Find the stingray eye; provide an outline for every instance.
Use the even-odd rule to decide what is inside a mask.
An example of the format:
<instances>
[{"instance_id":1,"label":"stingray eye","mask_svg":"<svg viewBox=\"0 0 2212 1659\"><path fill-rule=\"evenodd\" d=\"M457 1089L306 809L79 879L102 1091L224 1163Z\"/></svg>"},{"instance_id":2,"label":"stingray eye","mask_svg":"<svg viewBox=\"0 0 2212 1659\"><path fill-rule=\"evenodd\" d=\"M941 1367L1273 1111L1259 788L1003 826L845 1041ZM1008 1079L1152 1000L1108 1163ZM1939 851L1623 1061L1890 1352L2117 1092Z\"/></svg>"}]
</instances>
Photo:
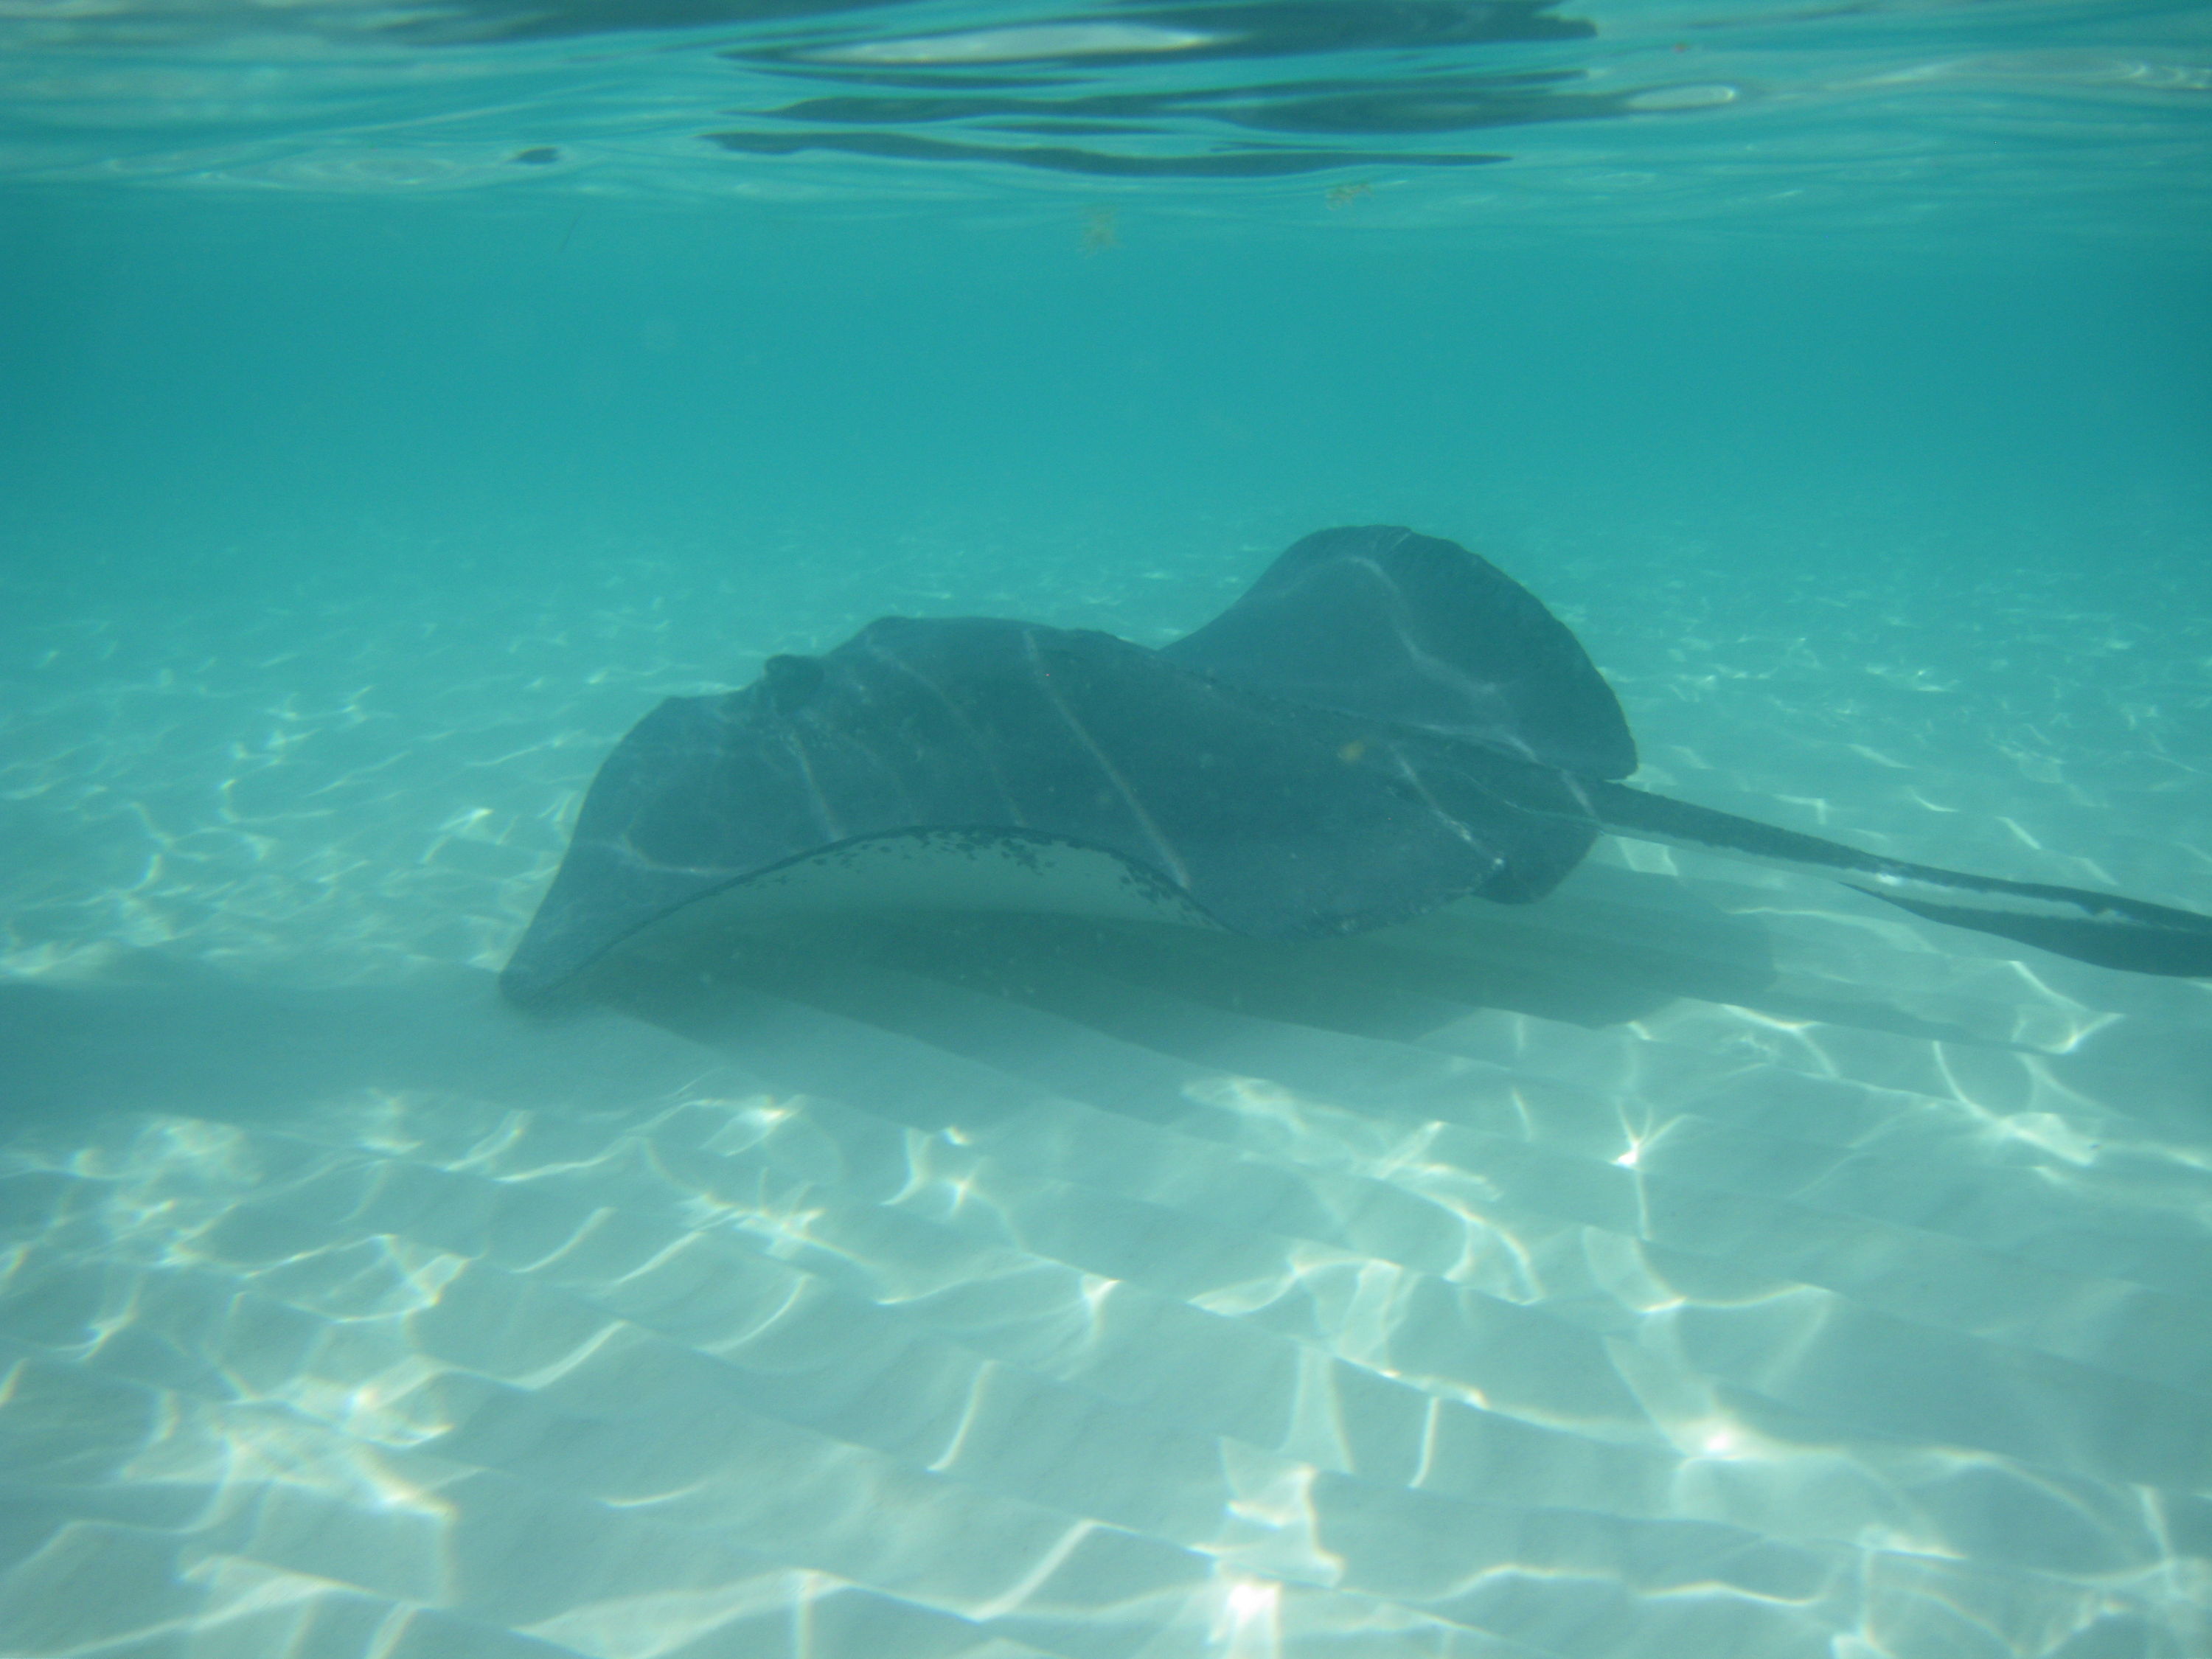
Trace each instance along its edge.
<instances>
[{"instance_id":1,"label":"stingray eye","mask_svg":"<svg viewBox=\"0 0 2212 1659\"><path fill-rule=\"evenodd\" d=\"M819 689L825 677L825 669L818 659L788 655L770 657L763 665L762 683L767 701L776 713L788 714L799 708Z\"/></svg>"}]
</instances>

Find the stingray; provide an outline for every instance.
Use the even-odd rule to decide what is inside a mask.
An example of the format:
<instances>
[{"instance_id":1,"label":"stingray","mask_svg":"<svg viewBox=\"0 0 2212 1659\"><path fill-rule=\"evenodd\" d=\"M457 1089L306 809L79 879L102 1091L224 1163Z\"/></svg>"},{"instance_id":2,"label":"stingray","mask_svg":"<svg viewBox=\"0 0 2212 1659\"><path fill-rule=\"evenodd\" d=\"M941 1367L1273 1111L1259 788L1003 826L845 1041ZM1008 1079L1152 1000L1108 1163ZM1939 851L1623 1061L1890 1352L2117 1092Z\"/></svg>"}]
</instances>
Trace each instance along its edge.
<instances>
[{"instance_id":1,"label":"stingray","mask_svg":"<svg viewBox=\"0 0 2212 1659\"><path fill-rule=\"evenodd\" d=\"M1401 924L1463 898L1524 905L1552 892L1604 833L1703 848L1824 876L1917 915L2112 969L2212 977L2212 918L2117 895L1983 877L1891 858L1632 787L1637 749L1617 698L1570 630L1521 585L1466 548L1395 526L1324 530L1295 543L1222 615L1158 650L1099 632L997 619L884 617L822 656L777 655L740 691L664 701L610 753L584 799L568 851L501 981L516 1002L544 1003L638 937L743 924L746 918L865 908L1007 909L1170 921L1276 942L1329 939Z\"/></svg>"}]
</instances>

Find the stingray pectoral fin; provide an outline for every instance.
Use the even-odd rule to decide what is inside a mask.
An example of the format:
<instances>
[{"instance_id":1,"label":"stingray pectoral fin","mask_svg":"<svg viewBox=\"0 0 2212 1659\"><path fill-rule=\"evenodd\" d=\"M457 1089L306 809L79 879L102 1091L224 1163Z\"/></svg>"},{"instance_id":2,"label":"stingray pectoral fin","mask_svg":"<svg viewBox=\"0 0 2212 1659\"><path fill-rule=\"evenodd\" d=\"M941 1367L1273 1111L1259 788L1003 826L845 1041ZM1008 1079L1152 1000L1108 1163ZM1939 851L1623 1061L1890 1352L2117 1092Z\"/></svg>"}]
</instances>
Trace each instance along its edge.
<instances>
[{"instance_id":1,"label":"stingray pectoral fin","mask_svg":"<svg viewBox=\"0 0 2212 1659\"><path fill-rule=\"evenodd\" d=\"M2119 896L2052 884L2014 882L1883 858L1844 845L1613 783L1580 780L1576 789L1594 818L1609 830L1626 836L1701 848L1827 877L1923 918L2030 945L2055 954L2106 968L2178 977L2212 978L2212 916Z\"/></svg>"}]
</instances>

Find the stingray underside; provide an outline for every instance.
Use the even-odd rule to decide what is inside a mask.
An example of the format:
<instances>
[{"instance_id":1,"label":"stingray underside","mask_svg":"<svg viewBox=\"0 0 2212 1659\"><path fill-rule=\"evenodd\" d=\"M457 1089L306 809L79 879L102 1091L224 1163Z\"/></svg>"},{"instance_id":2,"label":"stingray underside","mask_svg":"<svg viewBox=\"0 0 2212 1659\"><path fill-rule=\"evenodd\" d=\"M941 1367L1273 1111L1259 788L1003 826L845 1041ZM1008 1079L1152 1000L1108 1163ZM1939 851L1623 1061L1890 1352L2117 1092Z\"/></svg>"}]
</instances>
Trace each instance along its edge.
<instances>
[{"instance_id":1,"label":"stingray underside","mask_svg":"<svg viewBox=\"0 0 2212 1659\"><path fill-rule=\"evenodd\" d=\"M502 980L516 1000L540 1001L611 951L708 902L818 904L946 903L1105 912L1109 897L1268 941L1328 938L1408 920L1464 896L1518 902L1545 895L1581 860L1598 833L1573 799L1569 754L1614 771L1634 759L1616 703L1571 635L1522 590L1463 550L1400 532L1346 531L1308 538L1284 556L1304 596L1257 588L1250 608L1160 653L1097 633L984 619L882 619L821 658L774 658L755 684L726 696L667 700L617 745L588 791L566 860ZM1425 561L1428 605L1455 601L1444 636L1426 641L1397 575L1407 560ZM1315 655L1320 616L1336 617L1352 642ZM1486 606L1499 649L1491 672L1482 664ZM1443 549L1471 580L1453 587Z\"/></svg>"}]
</instances>

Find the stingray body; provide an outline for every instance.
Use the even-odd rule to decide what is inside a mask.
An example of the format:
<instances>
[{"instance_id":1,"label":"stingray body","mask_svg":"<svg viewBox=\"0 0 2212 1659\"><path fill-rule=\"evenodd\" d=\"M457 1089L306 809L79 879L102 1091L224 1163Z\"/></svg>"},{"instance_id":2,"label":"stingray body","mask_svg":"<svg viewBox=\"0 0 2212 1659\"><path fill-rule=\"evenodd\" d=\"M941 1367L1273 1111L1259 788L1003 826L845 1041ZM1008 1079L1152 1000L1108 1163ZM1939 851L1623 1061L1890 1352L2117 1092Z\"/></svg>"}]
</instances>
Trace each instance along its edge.
<instances>
[{"instance_id":1,"label":"stingray body","mask_svg":"<svg viewBox=\"0 0 2212 1659\"><path fill-rule=\"evenodd\" d=\"M737 915L856 906L1012 908L1160 917L1285 942L1339 936L1407 921L1464 897L1523 903L1551 892L1605 832L1700 847L1820 872L1923 915L2112 967L2169 975L2212 975L2212 918L2116 896L1990 878L1906 863L1628 787L1636 748L1616 698L1571 633L1523 588L1465 548L1395 526L1326 530L1297 542L1215 621L1157 652L1099 633L1001 620L884 618L822 657L778 657L744 690L662 702L609 756L586 795L567 858L501 980L517 1001L545 1001L618 946L651 929L722 926Z\"/></svg>"}]
</instances>

